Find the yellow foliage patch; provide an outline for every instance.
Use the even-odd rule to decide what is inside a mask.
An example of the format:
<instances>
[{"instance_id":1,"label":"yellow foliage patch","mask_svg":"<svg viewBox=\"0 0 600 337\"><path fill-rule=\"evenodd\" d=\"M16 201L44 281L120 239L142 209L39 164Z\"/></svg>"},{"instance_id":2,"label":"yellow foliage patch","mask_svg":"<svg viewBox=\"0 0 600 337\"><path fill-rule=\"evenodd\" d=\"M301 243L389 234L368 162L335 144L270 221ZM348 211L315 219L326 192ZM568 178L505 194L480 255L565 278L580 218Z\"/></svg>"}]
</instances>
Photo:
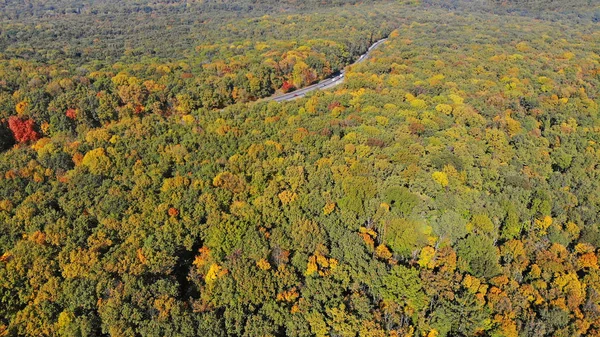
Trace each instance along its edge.
<instances>
[{"instance_id":1,"label":"yellow foliage patch","mask_svg":"<svg viewBox=\"0 0 600 337\"><path fill-rule=\"evenodd\" d=\"M552 223L553 220L551 216L546 216L542 219L536 219L534 222L534 224L535 228L541 232L545 233Z\"/></svg>"},{"instance_id":2,"label":"yellow foliage patch","mask_svg":"<svg viewBox=\"0 0 600 337\"><path fill-rule=\"evenodd\" d=\"M439 332L435 329L432 329L432 330L428 332L427 337L435 337L439 336Z\"/></svg>"},{"instance_id":3,"label":"yellow foliage patch","mask_svg":"<svg viewBox=\"0 0 600 337\"><path fill-rule=\"evenodd\" d=\"M13 208L14 207L12 202L11 201L7 199L2 199L4 200L0 200L0 211L11 211Z\"/></svg>"},{"instance_id":4,"label":"yellow foliage patch","mask_svg":"<svg viewBox=\"0 0 600 337\"><path fill-rule=\"evenodd\" d=\"M424 100L415 98L411 101L410 102L411 106L415 108L422 109L423 109L427 108L427 104Z\"/></svg>"},{"instance_id":5,"label":"yellow foliage patch","mask_svg":"<svg viewBox=\"0 0 600 337\"><path fill-rule=\"evenodd\" d=\"M18 103L17 103L15 107L15 109L18 115L21 115L25 113L29 104L27 103L29 102L22 101Z\"/></svg>"},{"instance_id":6,"label":"yellow foliage patch","mask_svg":"<svg viewBox=\"0 0 600 337\"><path fill-rule=\"evenodd\" d=\"M453 109L451 105L445 104L438 104L436 107L436 111L441 112L447 115L449 115L451 114Z\"/></svg>"},{"instance_id":7,"label":"yellow foliage patch","mask_svg":"<svg viewBox=\"0 0 600 337\"><path fill-rule=\"evenodd\" d=\"M317 251L315 254L309 257L307 265L307 270L305 271L305 275L308 276L318 273L321 276L326 276L330 274L332 270L333 270L337 267L338 261L332 258L328 258L324 256Z\"/></svg>"},{"instance_id":8,"label":"yellow foliage patch","mask_svg":"<svg viewBox=\"0 0 600 337\"><path fill-rule=\"evenodd\" d=\"M111 161L106 155L104 148L96 148L86 153L81 162L81 165L85 166L89 169L91 173L97 174L101 174L106 173L111 166Z\"/></svg>"},{"instance_id":9,"label":"yellow foliage patch","mask_svg":"<svg viewBox=\"0 0 600 337\"><path fill-rule=\"evenodd\" d=\"M191 125L195 123L195 117L189 114L187 114L182 116L182 122L187 125Z\"/></svg>"},{"instance_id":10,"label":"yellow foliage patch","mask_svg":"<svg viewBox=\"0 0 600 337\"><path fill-rule=\"evenodd\" d=\"M87 143L93 143L98 141L102 141L107 142L111 139L111 136L107 129L103 128L97 128L99 129L94 129L87 132L85 139Z\"/></svg>"},{"instance_id":11,"label":"yellow foliage patch","mask_svg":"<svg viewBox=\"0 0 600 337\"><path fill-rule=\"evenodd\" d=\"M432 179L443 187L446 187L449 183L449 181L446 173L438 171L437 171L432 174Z\"/></svg>"},{"instance_id":12,"label":"yellow foliage patch","mask_svg":"<svg viewBox=\"0 0 600 337\"><path fill-rule=\"evenodd\" d=\"M387 260L391 259L393 255L392 254L388 247L382 244L383 245L379 245L375 250L376 256L382 259Z\"/></svg>"},{"instance_id":13,"label":"yellow foliage patch","mask_svg":"<svg viewBox=\"0 0 600 337\"><path fill-rule=\"evenodd\" d=\"M434 267L435 248L434 250L434 248L430 246L425 246L421 251L419 257L418 264L423 268L428 268L430 269Z\"/></svg>"},{"instance_id":14,"label":"yellow foliage patch","mask_svg":"<svg viewBox=\"0 0 600 337\"><path fill-rule=\"evenodd\" d=\"M257 267L262 270L268 270L272 267L271 266L267 260L263 258L256 262Z\"/></svg>"},{"instance_id":15,"label":"yellow foliage patch","mask_svg":"<svg viewBox=\"0 0 600 337\"><path fill-rule=\"evenodd\" d=\"M330 214L335 210L336 204L335 202L329 202L328 204L327 202L323 209L323 213L326 215Z\"/></svg>"},{"instance_id":16,"label":"yellow foliage patch","mask_svg":"<svg viewBox=\"0 0 600 337\"><path fill-rule=\"evenodd\" d=\"M375 118L377 123L382 126L384 126L388 125L389 121L389 119L387 117L383 116L376 116Z\"/></svg>"},{"instance_id":17,"label":"yellow foliage patch","mask_svg":"<svg viewBox=\"0 0 600 337\"><path fill-rule=\"evenodd\" d=\"M450 94L449 97L453 102L454 104L458 105L462 105L464 103L464 99L458 95L456 94Z\"/></svg>"},{"instance_id":18,"label":"yellow foliage patch","mask_svg":"<svg viewBox=\"0 0 600 337\"><path fill-rule=\"evenodd\" d=\"M213 283L218 277L220 273L221 269L221 267L215 263L213 263L210 267L204 279L207 284Z\"/></svg>"},{"instance_id":19,"label":"yellow foliage patch","mask_svg":"<svg viewBox=\"0 0 600 337\"><path fill-rule=\"evenodd\" d=\"M282 204L286 205L296 200L298 196L297 195L296 193L286 190L278 194L278 196Z\"/></svg>"}]
</instances>

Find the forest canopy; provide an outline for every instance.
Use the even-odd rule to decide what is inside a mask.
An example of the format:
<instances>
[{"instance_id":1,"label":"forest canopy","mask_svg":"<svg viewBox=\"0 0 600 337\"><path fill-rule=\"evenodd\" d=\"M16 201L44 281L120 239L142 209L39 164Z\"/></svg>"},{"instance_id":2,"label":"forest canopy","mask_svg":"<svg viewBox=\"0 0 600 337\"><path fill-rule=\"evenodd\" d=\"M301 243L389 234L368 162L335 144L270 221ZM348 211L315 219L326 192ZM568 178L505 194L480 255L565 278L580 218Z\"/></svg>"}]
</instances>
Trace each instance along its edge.
<instances>
[{"instance_id":1,"label":"forest canopy","mask_svg":"<svg viewBox=\"0 0 600 337\"><path fill-rule=\"evenodd\" d=\"M136 1L31 1L3 1L0 15L0 336L592 336L600 334L600 165L600 9L593 2L521 1ZM278 104L268 98L309 85L345 70L341 85ZM376 41L387 38L363 63L352 63Z\"/></svg>"}]
</instances>

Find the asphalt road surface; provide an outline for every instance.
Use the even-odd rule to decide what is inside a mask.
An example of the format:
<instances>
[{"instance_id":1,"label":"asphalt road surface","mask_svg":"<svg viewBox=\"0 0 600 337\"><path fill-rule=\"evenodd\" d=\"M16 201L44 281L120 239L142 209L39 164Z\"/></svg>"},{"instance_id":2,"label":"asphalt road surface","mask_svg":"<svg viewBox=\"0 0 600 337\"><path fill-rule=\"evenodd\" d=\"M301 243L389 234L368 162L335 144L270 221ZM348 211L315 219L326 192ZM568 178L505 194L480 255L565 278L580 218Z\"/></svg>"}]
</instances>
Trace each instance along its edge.
<instances>
[{"instance_id":1,"label":"asphalt road surface","mask_svg":"<svg viewBox=\"0 0 600 337\"><path fill-rule=\"evenodd\" d=\"M321 81L315 84L299 89L295 91L274 97L270 98L277 102L288 101L303 97L310 92L318 89L322 90L330 88L335 86L343 82L345 76L345 72L343 69L339 74L335 76ZM363 61L369 57L369 53L376 48L382 43L388 39L383 39L378 41L371 45L366 53L360 56L358 60L352 64L357 64Z\"/></svg>"}]
</instances>

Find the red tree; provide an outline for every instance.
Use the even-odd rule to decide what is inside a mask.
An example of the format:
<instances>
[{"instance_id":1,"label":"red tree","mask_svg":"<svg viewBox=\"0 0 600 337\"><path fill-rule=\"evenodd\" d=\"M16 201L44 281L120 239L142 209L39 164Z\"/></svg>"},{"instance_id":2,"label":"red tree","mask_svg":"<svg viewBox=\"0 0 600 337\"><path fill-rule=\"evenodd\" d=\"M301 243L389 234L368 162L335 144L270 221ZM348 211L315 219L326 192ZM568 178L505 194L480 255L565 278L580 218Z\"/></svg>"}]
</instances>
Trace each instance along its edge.
<instances>
[{"instance_id":1,"label":"red tree","mask_svg":"<svg viewBox=\"0 0 600 337\"><path fill-rule=\"evenodd\" d=\"M14 137L17 142L21 143L29 141L34 141L39 139L39 135L34 129L34 120L30 119L23 120L15 116L11 116L8 121L9 128L12 132Z\"/></svg>"},{"instance_id":2,"label":"red tree","mask_svg":"<svg viewBox=\"0 0 600 337\"><path fill-rule=\"evenodd\" d=\"M285 94L286 93L296 88L294 86L291 82L285 81L284 81L282 86L282 90Z\"/></svg>"},{"instance_id":3,"label":"red tree","mask_svg":"<svg viewBox=\"0 0 600 337\"><path fill-rule=\"evenodd\" d=\"M67 109L65 114L66 114L67 117L71 119L75 119L77 114L77 113L75 109Z\"/></svg>"}]
</instances>

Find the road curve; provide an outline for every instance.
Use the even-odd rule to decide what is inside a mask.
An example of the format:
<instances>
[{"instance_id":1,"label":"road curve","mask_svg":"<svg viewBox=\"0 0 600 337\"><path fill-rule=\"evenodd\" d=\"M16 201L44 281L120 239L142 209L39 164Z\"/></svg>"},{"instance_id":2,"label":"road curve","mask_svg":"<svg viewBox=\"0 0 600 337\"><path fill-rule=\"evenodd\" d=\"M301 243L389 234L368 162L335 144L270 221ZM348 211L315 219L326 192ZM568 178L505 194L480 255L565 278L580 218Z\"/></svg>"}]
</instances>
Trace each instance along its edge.
<instances>
[{"instance_id":1,"label":"road curve","mask_svg":"<svg viewBox=\"0 0 600 337\"><path fill-rule=\"evenodd\" d=\"M322 90L330 88L336 86L344 81L345 74L345 70L342 70L339 74L333 77L328 78L317 83L297 90L289 93L283 94L275 97L267 98L278 102L288 101L303 97L310 92L318 89ZM371 45L365 54L361 55L352 65L357 64L362 62L369 57L369 53L376 48L381 44L387 40L387 38L378 41Z\"/></svg>"}]
</instances>

